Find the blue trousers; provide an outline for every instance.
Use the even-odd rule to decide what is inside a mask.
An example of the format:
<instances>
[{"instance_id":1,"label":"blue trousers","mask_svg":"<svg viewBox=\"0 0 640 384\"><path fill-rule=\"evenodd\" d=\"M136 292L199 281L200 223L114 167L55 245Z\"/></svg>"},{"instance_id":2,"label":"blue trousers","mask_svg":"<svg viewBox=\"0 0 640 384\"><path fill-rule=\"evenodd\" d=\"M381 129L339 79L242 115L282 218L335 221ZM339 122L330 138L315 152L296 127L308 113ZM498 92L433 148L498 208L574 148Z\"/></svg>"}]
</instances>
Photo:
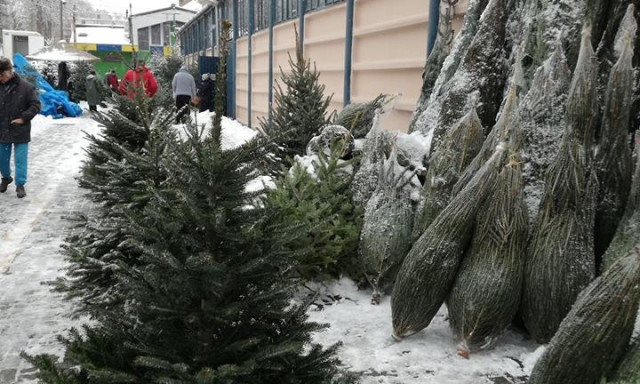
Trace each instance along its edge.
<instances>
[{"instance_id":1,"label":"blue trousers","mask_svg":"<svg viewBox=\"0 0 640 384\"><path fill-rule=\"evenodd\" d=\"M26 185L27 176L28 143L18 143L10 144L0 143L0 173L3 179L11 177L11 171L10 160L13 146L14 151L15 181L16 186Z\"/></svg>"}]
</instances>

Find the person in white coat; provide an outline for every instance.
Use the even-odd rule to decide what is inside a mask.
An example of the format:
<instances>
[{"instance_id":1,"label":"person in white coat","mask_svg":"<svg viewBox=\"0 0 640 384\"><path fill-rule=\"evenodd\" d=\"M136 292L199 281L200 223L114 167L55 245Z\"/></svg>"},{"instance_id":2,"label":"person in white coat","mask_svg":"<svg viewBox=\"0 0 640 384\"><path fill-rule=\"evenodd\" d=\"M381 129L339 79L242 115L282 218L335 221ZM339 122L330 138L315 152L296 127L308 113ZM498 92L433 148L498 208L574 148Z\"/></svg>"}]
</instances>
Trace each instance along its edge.
<instances>
[{"instance_id":1,"label":"person in white coat","mask_svg":"<svg viewBox=\"0 0 640 384\"><path fill-rule=\"evenodd\" d=\"M192 97L196 95L196 86L194 78L188 71L186 67L182 66L178 72L174 76L172 80L172 92L177 112L176 119L176 123L185 122L189 112L189 103Z\"/></svg>"}]
</instances>

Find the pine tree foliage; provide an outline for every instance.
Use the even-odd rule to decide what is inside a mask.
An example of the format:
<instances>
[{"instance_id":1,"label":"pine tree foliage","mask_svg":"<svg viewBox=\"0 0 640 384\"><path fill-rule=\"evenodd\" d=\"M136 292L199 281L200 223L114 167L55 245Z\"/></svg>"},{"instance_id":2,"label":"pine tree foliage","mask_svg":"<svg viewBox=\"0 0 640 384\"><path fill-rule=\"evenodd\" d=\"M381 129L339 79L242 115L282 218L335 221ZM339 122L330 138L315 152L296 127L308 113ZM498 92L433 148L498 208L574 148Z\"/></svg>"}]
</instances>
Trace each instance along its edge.
<instances>
[{"instance_id":1,"label":"pine tree foliage","mask_svg":"<svg viewBox=\"0 0 640 384\"><path fill-rule=\"evenodd\" d=\"M229 47L231 23L227 20L223 20L221 32L219 38L219 54L218 71L216 77L215 87L214 108L215 113L213 118L212 131L214 137L220 137L222 129L222 117L226 109L226 93L227 71L227 62L229 55Z\"/></svg>"},{"instance_id":2,"label":"pine tree foliage","mask_svg":"<svg viewBox=\"0 0 640 384\"><path fill-rule=\"evenodd\" d=\"M535 69L548 59L556 44L561 44L567 57L570 68L574 68L578 56L580 44L580 33L589 7L587 3L591 0L526 0L524 6L518 6L522 12L519 23L522 27L514 38L519 45L521 37L525 47L525 54L531 66L524 69L528 80L532 79Z\"/></svg>"},{"instance_id":3,"label":"pine tree foliage","mask_svg":"<svg viewBox=\"0 0 640 384\"><path fill-rule=\"evenodd\" d=\"M291 223L299 223L302 234L295 242L284 244L285 249L292 257L291 263L295 274L305 280L319 280L347 275L355 279L361 274L356 264L356 254L360 229L362 225L362 210L353 203L350 187L353 175L350 169L354 160L346 161L339 160L345 144L342 140L333 143L330 154L319 151L314 165L315 171L313 176L297 162L283 179L276 181L276 188L267 192L263 202L266 209L273 212L280 222L279 226L285 227Z\"/></svg>"},{"instance_id":4,"label":"pine tree foliage","mask_svg":"<svg viewBox=\"0 0 640 384\"><path fill-rule=\"evenodd\" d=\"M159 110L149 128L139 127L116 111L100 116L105 125L105 131L101 139L94 136L87 152L90 156L83 166L83 174L79 180L81 186L87 190L87 194L97 205L90 213L76 218L76 229L63 246L66 255L70 262L66 277L58 280L56 286L59 291L65 292L68 297L78 298L82 304L77 309L98 317L123 300L116 274L124 266L138 265L141 252L130 242L130 233L126 227L127 217L143 210L154 194L154 190L163 188L168 174L161 162L177 139L171 127L174 117L171 113ZM134 141L133 150L129 149L127 144L119 144L119 140L110 133L121 133L127 131L136 132L147 138L140 148L138 138Z\"/></svg>"},{"instance_id":5,"label":"pine tree foliage","mask_svg":"<svg viewBox=\"0 0 640 384\"><path fill-rule=\"evenodd\" d=\"M296 285L289 273L294 266L288 246L300 242L299 231L289 231L290 226L284 226L273 209L253 205L258 193L246 191L246 184L256 176L256 170L264 152L256 141L231 150L222 150L218 136L201 137L195 129L188 130L184 141L175 140L175 134L155 128L171 121L171 117L156 115L151 125L147 142L138 152L126 151L121 145L120 161L107 161L104 165L111 179L105 180L106 195L129 196L96 217L95 227L102 229L87 246L89 253L105 243L97 244L99 235L116 237L107 244L116 246L108 260L90 258L74 260L71 269L77 275L68 290L84 299L93 299L86 311L98 321L80 332L72 331L63 341L67 348L62 365L52 365L51 359L40 355L31 359L40 367L39 378L55 382L62 376L69 383L249 383L353 383L355 378L339 369L335 345L325 349L311 342L311 334L325 327L307 320L308 302L293 301ZM130 177L133 169L138 169L138 178L126 187L120 183ZM107 218L113 221L115 227L100 227ZM85 250L70 244L82 257ZM118 298L117 302L107 302L103 297ZM126 246L129 254L117 255ZM132 261L121 256L136 255ZM96 309L103 303L103 312Z\"/></svg>"},{"instance_id":6,"label":"pine tree foliage","mask_svg":"<svg viewBox=\"0 0 640 384\"><path fill-rule=\"evenodd\" d=\"M81 101L86 100L86 80L90 70L92 67L89 62L82 61L75 64L71 72L70 80L72 87L70 90L70 97L72 101L77 102Z\"/></svg>"},{"instance_id":7,"label":"pine tree foliage","mask_svg":"<svg viewBox=\"0 0 640 384\"><path fill-rule=\"evenodd\" d=\"M596 158L596 170L600 184L595 225L595 251L598 264L601 257L605 252L615 233L616 229L623 214L631 185L631 178L633 171L633 161L628 136L632 99L632 90L629 86L633 80L632 55L632 47L631 43L637 27L634 22L620 37L620 41L616 43L622 46L617 63L612 67L605 97L604 108L602 119L600 142Z\"/></svg>"},{"instance_id":8,"label":"pine tree foliage","mask_svg":"<svg viewBox=\"0 0 640 384\"><path fill-rule=\"evenodd\" d=\"M157 81L160 86L170 88L174 75L178 72L184 61L183 57L174 53L170 55L166 56L162 56L159 62L154 67L154 74Z\"/></svg>"},{"instance_id":9,"label":"pine tree foliage","mask_svg":"<svg viewBox=\"0 0 640 384\"><path fill-rule=\"evenodd\" d=\"M261 131L273 142L272 157L268 169L271 174L281 174L282 168L289 169L293 164L294 155L303 155L310 139L319 133L321 128L328 123L327 112L331 97L324 98L325 85L319 83L319 74L315 68L311 68L310 60L304 59L303 48L297 40L295 61L289 54L289 64L292 71L286 73L280 68L281 76L280 80L276 85L274 97L274 105L271 116L271 120L260 119Z\"/></svg>"},{"instance_id":10,"label":"pine tree foliage","mask_svg":"<svg viewBox=\"0 0 640 384\"><path fill-rule=\"evenodd\" d=\"M511 131L518 127L518 121L517 108L518 104L517 89L517 84L512 82L512 86L509 89L501 109L499 117L497 121L485 139L478 153L464 170L460 174L457 181L452 188L452 195L455 196L473 179L479 170L493 154L497 145L502 142L506 142L511 144L510 147L521 147L520 143L511 143L512 140L521 140L522 135L513 135Z\"/></svg>"}]
</instances>

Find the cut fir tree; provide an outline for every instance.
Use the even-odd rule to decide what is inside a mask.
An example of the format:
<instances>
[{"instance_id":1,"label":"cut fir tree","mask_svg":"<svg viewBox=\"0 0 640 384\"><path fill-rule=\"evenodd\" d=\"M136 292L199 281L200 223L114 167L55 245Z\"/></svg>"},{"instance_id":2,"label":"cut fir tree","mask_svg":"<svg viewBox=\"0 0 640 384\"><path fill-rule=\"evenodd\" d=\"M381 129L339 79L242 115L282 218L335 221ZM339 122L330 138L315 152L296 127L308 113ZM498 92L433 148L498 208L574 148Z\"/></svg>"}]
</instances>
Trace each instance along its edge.
<instances>
[{"instance_id":1,"label":"cut fir tree","mask_svg":"<svg viewBox=\"0 0 640 384\"><path fill-rule=\"evenodd\" d=\"M281 69L281 81L276 84L274 96L274 106L269 120L260 117L261 132L274 143L270 148L271 155L267 159L267 172L273 175L281 175L282 169L289 169L293 164L294 155L303 155L309 140L320 132L321 128L330 121L326 116L331 97L325 98L324 94L325 86L319 82L319 74L315 68L311 69L310 61L305 59L303 53L303 48L299 43L296 30L296 54L295 61L289 54L289 64L292 71L286 73Z\"/></svg>"},{"instance_id":2,"label":"cut fir tree","mask_svg":"<svg viewBox=\"0 0 640 384\"><path fill-rule=\"evenodd\" d=\"M516 155L512 155L508 164L502 169L495 184L493 196L484 203L478 214L471 247L462 262L447 302L450 324L459 342L458 353L465 357L471 352L491 347L511 322L519 307L523 276L524 260L528 230L527 212L523 197L523 183L520 162Z\"/></svg>"},{"instance_id":3,"label":"cut fir tree","mask_svg":"<svg viewBox=\"0 0 640 384\"><path fill-rule=\"evenodd\" d=\"M506 147L506 142L498 145L495 152L463 190L451 200L447 206L413 245L406 257L397 275L391 296L393 336L397 339L413 334L427 327L449 294L465 249L472 235L475 217L483 201L491 189L504 159Z\"/></svg>"},{"instance_id":4,"label":"cut fir tree","mask_svg":"<svg viewBox=\"0 0 640 384\"><path fill-rule=\"evenodd\" d=\"M584 290L562 323L546 349L534 367L529 380L528 384L596 384L609 375L616 363L622 356L630 340L637 314L640 297L640 248L636 247L613 265L604 274L594 281Z\"/></svg>"}]
</instances>

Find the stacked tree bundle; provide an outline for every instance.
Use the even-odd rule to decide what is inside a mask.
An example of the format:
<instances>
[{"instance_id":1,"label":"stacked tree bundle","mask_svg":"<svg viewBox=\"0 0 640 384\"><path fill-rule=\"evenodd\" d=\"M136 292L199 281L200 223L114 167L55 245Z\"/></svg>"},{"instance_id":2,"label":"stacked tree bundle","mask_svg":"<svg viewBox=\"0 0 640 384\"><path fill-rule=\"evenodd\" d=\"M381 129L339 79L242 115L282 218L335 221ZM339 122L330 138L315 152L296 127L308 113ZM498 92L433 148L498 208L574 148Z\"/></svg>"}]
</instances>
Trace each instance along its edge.
<instances>
[{"instance_id":1,"label":"stacked tree bundle","mask_svg":"<svg viewBox=\"0 0 640 384\"><path fill-rule=\"evenodd\" d=\"M333 123L344 127L350 131L352 136L356 139L364 138L371 129L373 121L378 111L392 99L387 96L389 95L380 94L377 97L370 101L365 103L353 103L346 106L336 117Z\"/></svg>"},{"instance_id":2,"label":"stacked tree bundle","mask_svg":"<svg viewBox=\"0 0 640 384\"><path fill-rule=\"evenodd\" d=\"M624 252L632 247L636 244L640 244L640 145L636 144L636 155L635 172L632 179L632 187L626 207L624 215L617 229L616 233L603 258L603 271L610 267L618 258L624 255Z\"/></svg>"},{"instance_id":3,"label":"stacked tree bundle","mask_svg":"<svg viewBox=\"0 0 640 384\"><path fill-rule=\"evenodd\" d=\"M475 221L475 227L471 247L466 253L457 274L456 279L447 301L451 326L455 335L461 342L458 348L458 353L467 357L470 351L491 347L511 322L519 308L523 277L524 255L528 237L527 209L524 203L521 162L517 154L521 147L521 132L517 124L512 124L501 128L509 143L510 160L501 170L489 199L483 202ZM514 113L509 105L514 97L515 91L512 86L503 114Z\"/></svg>"},{"instance_id":4,"label":"stacked tree bundle","mask_svg":"<svg viewBox=\"0 0 640 384\"><path fill-rule=\"evenodd\" d=\"M495 120L496 114L499 108L507 71L507 56L505 50L506 21L510 12L502 0L490 0L487 5L483 0L470 4L468 18L460 38L456 41L450 55L452 62L446 61L426 108L417 119L412 129L433 137L431 145L431 153L436 150L447 131L474 106L469 101L471 94L477 101L477 112L483 126L491 126ZM480 19L476 22L475 17L481 13ZM460 63L454 68L456 62Z\"/></svg>"},{"instance_id":5,"label":"stacked tree bundle","mask_svg":"<svg viewBox=\"0 0 640 384\"><path fill-rule=\"evenodd\" d=\"M491 190L505 156L506 144L500 143L491 157L468 184L447 206L413 245L405 259L398 273L392 294L392 317L394 338L400 338L415 333L428 326L447 296L453 283L464 252L472 235L474 218L486 196Z\"/></svg>"},{"instance_id":6,"label":"stacked tree bundle","mask_svg":"<svg viewBox=\"0 0 640 384\"><path fill-rule=\"evenodd\" d=\"M601 276L590 284L582 293L566 317L544 353L536 363L529 380L529 384L594 384L601 383L601 379L608 376L618 360L622 357L631 337L638 310L640 298L640 248L636 247L629 252L627 256L618 260Z\"/></svg>"},{"instance_id":7,"label":"stacked tree bundle","mask_svg":"<svg viewBox=\"0 0 640 384\"><path fill-rule=\"evenodd\" d=\"M378 304L381 296L390 290L398 270L409 248L413 213L409 196L403 190L404 185L413 174L407 176L407 170L398 167L396 159L397 152L394 148L389 159L385 161L383 171L378 180L378 186L367 203L365 211L360 239L359 259L365 275L373 289L372 303Z\"/></svg>"},{"instance_id":8,"label":"stacked tree bundle","mask_svg":"<svg viewBox=\"0 0 640 384\"><path fill-rule=\"evenodd\" d=\"M528 249L521 312L525 325L537 342L547 342L553 336L562 320L569 311L578 295L595 277L595 258L593 250L593 225L595 214L595 202L597 186L597 179L591 170L590 149L593 127L591 121L594 111L595 90L593 56L590 31L585 28L579 57L568 102L568 126L559 153L548 171L539 213Z\"/></svg>"},{"instance_id":9,"label":"stacked tree bundle","mask_svg":"<svg viewBox=\"0 0 640 384\"><path fill-rule=\"evenodd\" d=\"M529 218L533 219L537 216L538 208L544 187L544 177L551 163L558 153L562 136L566 126L566 103L571 77L562 45L557 42L551 55L535 72L529 90L520 102L518 114L518 122L523 133L523 149L522 159L526 164L523 170L523 175L525 182L525 194L528 200Z\"/></svg>"},{"instance_id":10,"label":"stacked tree bundle","mask_svg":"<svg viewBox=\"0 0 640 384\"><path fill-rule=\"evenodd\" d=\"M633 91L629 85L633 83L633 71L632 64L633 48L632 43L637 27L633 14L634 6L630 5L624 19L615 45L619 57L616 63L611 69L605 95L599 146L596 158L596 168L600 186L598 195L595 228L595 252L598 259L603 255L612 239L624 211L631 184L631 176L633 172L633 164L632 155L627 136L630 120Z\"/></svg>"},{"instance_id":11,"label":"stacked tree bundle","mask_svg":"<svg viewBox=\"0 0 640 384\"><path fill-rule=\"evenodd\" d=\"M483 128L474 108L462 117L457 123L446 135L441 146L432 154L424 185L421 191L422 198L416 210L412 235L414 241L421 236L435 218L449 202L452 188L458 180L460 174L469 164L479 151L484 139Z\"/></svg>"},{"instance_id":12,"label":"stacked tree bundle","mask_svg":"<svg viewBox=\"0 0 640 384\"><path fill-rule=\"evenodd\" d=\"M379 126L380 110L378 110L372 120L372 125L365 138L363 150L364 156L362 157L360 167L354 176L351 186L354 202L361 206L365 206L379 184L379 175L383 173L383 169L385 160L386 137L384 132Z\"/></svg>"}]
</instances>

